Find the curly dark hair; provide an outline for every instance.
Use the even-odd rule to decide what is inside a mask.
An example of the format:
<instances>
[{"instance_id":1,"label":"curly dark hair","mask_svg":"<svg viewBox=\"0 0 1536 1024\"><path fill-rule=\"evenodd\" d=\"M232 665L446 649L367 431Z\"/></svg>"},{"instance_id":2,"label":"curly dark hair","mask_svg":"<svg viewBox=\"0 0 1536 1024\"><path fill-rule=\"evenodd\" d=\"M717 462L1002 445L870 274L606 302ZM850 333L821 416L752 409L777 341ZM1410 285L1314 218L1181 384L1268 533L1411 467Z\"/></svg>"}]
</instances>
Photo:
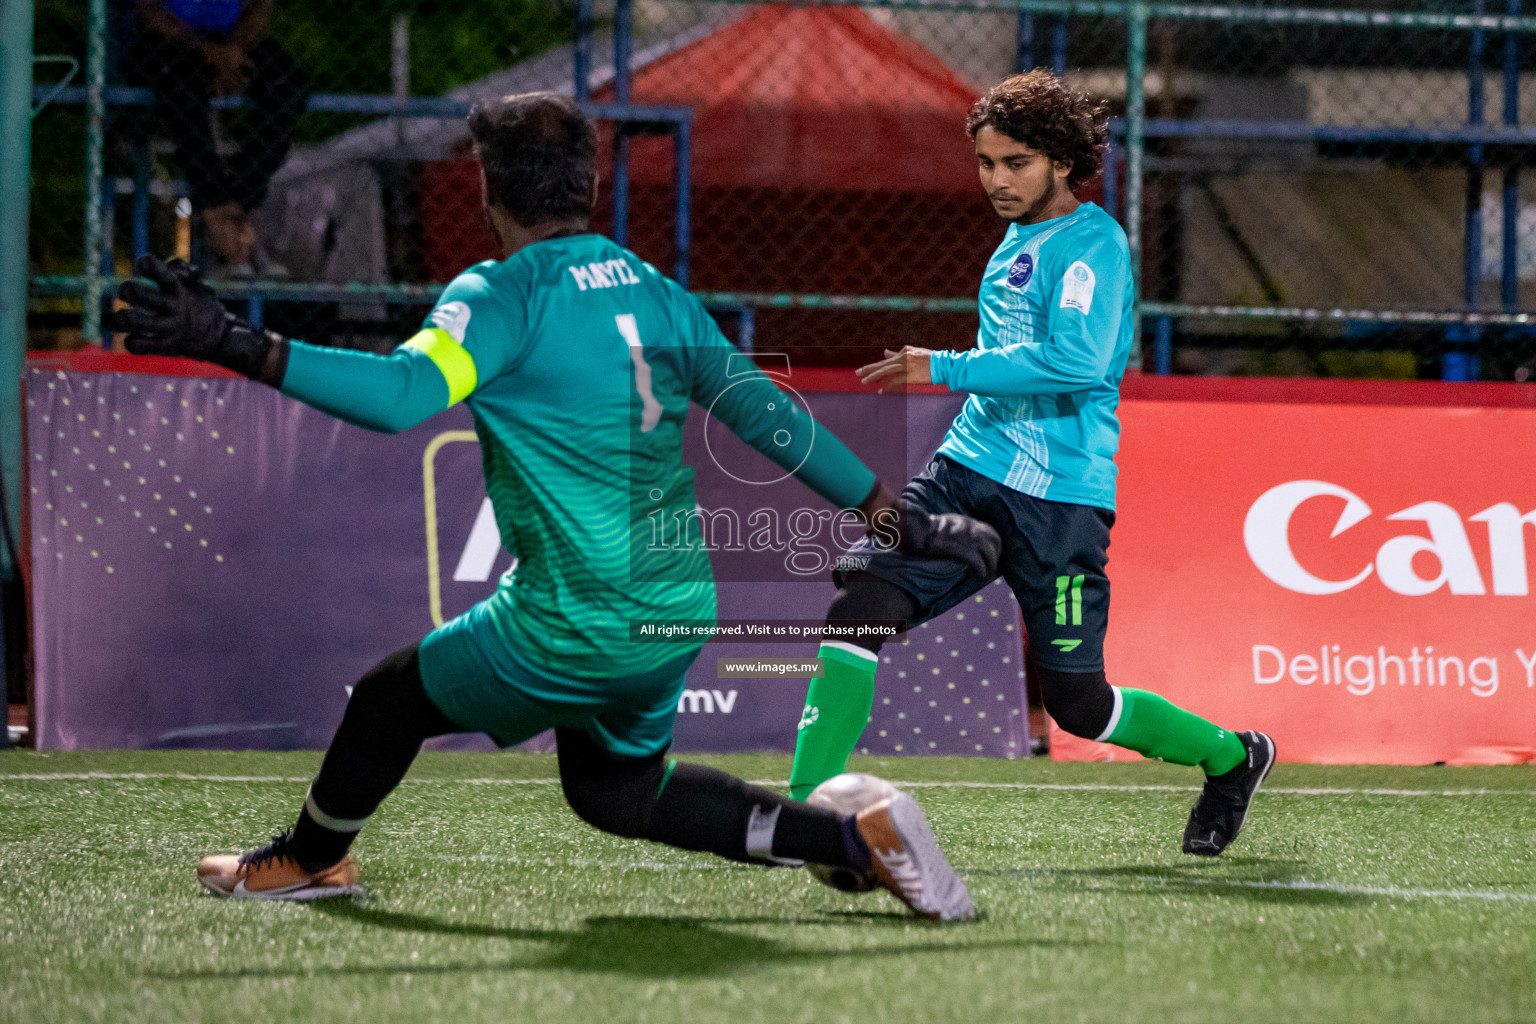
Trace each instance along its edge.
<instances>
[{"instance_id":1,"label":"curly dark hair","mask_svg":"<svg viewBox=\"0 0 1536 1024\"><path fill-rule=\"evenodd\" d=\"M966 123L967 133L973 141L980 130L987 126L1057 161L1071 166L1067 184L1073 189L1097 176L1102 168L1104 151L1108 140L1108 114L1105 104L1092 100L1085 92L1074 91L1048 70L1038 69L1009 77L988 91L970 109Z\"/></svg>"},{"instance_id":2,"label":"curly dark hair","mask_svg":"<svg viewBox=\"0 0 1536 1024\"><path fill-rule=\"evenodd\" d=\"M543 91L477 102L468 116L468 126L485 174L489 198L503 207L521 226L532 227L550 222L588 218L594 198L597 143L594 126L571 99Z\"/></svg>"}]
</instances>

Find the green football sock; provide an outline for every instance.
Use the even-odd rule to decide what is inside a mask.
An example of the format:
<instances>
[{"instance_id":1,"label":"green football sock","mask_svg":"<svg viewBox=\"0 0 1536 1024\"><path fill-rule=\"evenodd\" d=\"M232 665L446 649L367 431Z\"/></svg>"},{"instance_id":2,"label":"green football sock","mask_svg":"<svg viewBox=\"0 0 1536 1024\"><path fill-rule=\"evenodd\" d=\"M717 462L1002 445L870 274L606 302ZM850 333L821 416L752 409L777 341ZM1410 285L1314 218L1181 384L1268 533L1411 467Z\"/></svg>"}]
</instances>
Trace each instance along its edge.
<instances>
[{"instance_id":1,"label":"green football sock","mask_svg":"<svg viewBox=\"0 0 1536 1024\"><path fill-rule=\"evenodd\" d=\"M1224 774L1243 761L1247 753L1236 735L1180 708L1158 695L1144 690L1114 687L1116 693L1115 710L1110 723L1100 740L1133 750L1147 757L1182 765L1198 765L1209 775Z\"/></svg>"},{"instance_id":2,"label":"green football sock","mask_svg":"<svg viewBox=\"0 0 1536 1024\"><path fill-rule=\"evenodd\" d=\"M810 679L806 703L800 722L790 780L790 794L793 799L804 800L818 784L845 771L847 757L854 749L870 718L879 657L868 651L845 643L824 643L817 652L824 665L824 677Z\"/></svg>"}]
</instances>

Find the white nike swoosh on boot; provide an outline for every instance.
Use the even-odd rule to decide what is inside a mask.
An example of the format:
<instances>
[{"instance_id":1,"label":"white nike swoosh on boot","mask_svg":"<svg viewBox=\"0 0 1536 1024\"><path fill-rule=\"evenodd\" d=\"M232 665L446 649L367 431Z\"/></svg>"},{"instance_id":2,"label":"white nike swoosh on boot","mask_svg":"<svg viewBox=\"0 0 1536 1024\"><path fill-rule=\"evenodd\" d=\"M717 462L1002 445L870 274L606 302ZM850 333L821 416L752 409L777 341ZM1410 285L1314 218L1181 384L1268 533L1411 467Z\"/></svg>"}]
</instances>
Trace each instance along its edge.
<instances>
[{"instance_id":1,"label":"white nike swoosh on boot","mask_svg":"<svg viewBox=\"0 0 1536 1024\"><path fill-rule=\"evenodd\" d=\"M260 898L271 895L282 895L303 888L310 884L309 882L301 882L286 886L257 891L253 891L246 888L244 879L240 879L232 890L232 894L237 894Z\"/></svg>"},{"instance_id":2,"label":"white nike swoosh on boot","mask_svg":"<svg viewBox=\"0 0 1536 1024\"><path fill-rule=\"evenodd\" d=\"M917 898L921 896L923 890L920 873L908 854L899 850L876 849L874 852L893 879L902 889Z\"/></svg>"}]
</instances>

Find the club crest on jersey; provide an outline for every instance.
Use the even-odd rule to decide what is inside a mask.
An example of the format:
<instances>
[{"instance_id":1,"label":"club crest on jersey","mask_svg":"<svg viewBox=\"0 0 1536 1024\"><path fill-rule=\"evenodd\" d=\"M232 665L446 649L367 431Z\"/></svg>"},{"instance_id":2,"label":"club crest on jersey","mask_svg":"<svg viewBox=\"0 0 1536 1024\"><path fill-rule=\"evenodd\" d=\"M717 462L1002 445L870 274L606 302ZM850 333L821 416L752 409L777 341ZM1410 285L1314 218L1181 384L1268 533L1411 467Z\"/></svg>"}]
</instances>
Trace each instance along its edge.
<instances>
[{"instance_id":1,"label":"club crest on jersey","mask_svg":"<svg viewBox=\"0 0 1536 1024\"><path fill-rule=\"evenodd\" d=\"M1006 280L1007 285L1012 288L1021 289L1027 285L1032 276L1034 268L1034 258L1028 253L1022 253L1015 260L1009 269Z\"/></svg>"}]
</instances>

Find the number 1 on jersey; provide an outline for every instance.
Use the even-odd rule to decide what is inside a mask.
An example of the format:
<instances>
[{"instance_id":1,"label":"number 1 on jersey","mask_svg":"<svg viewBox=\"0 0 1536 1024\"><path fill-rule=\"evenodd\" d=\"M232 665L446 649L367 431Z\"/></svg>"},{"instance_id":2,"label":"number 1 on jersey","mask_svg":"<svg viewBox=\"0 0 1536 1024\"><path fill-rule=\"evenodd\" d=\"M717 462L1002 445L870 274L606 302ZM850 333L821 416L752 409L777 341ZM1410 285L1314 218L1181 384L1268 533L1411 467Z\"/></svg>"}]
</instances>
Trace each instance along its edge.
<instances>
[{"instance_id":1,"label":"number 1 on jersey","mask_svg":"<svg viewBox=\"0 0 1536 1024\"><path fill-rule=\"evenodd\" d=\"M641 432L648 433L658 424L664 409L654 395L651 384L652 380L651 368L645 359L636 319L633 314L616 314L615 321L619 332L627 344L634 367L636 388L643 405Z\"/></svg>"}]
</instances>

